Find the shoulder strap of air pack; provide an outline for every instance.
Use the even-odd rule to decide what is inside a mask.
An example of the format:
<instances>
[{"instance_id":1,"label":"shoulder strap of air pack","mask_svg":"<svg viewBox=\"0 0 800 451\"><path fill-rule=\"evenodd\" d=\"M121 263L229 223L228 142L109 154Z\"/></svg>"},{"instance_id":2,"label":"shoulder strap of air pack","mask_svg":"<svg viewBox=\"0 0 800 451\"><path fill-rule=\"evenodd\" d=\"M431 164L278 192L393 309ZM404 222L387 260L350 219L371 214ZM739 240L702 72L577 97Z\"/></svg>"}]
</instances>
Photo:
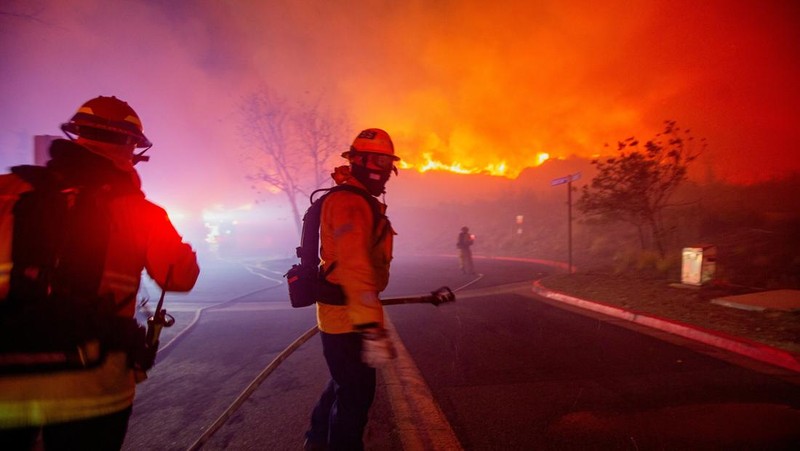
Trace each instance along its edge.
<instances>
[{"instance_id":1,"label":"shoulder strap of air pack","mask_svg":"<svg viewBox=\"0 0 800 451\"><path fill-rule=\"evenodd\" d=\"M297 256L301 261L301 265L318 266L320 262L319 251L320 226L322 205L326 197L332 193L339 191L348 191L362 196L368 203L373 213L373 226L377 227L382 213L378 201L372 196L363 190L343 183L332 188L316 190L311 195L312 203L304 215L300 247L297 248ZM313 200L314 195L322 191L326 191L320 198Z\"/></svg>"}]
</instances>

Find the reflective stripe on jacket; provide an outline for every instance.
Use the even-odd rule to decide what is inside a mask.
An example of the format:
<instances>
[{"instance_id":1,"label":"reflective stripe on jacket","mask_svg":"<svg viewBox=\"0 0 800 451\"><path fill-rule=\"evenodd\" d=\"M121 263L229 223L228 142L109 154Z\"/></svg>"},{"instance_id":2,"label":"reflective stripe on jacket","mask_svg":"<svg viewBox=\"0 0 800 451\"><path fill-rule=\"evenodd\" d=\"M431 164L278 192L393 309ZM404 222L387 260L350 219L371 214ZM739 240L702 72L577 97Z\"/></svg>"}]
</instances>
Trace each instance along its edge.
<instances>
[{"instance_id":1,"label":"reflective stripe on jacket","mask_svg":"<svg viewBox=\"0 0 800 451\"><path fill-rule=\"evenodd\" d=\"M341 285L345 295L346 305L341 306L317 303L317 314L318 326L321 331L334 334L353 332L355 326L372 323L383 325L383 308L377 300L379 294L388 284L394 232L386 216L379 217L379 224L374 225L373 212L367 200L358 194L346 191L340 191L329 194L324 201L321 214L320 253L325 271L335 262L334 269L326 276L329 282ZM349 178L346 183L364 189L355 179ZM381 204L381 211L385 213L385 205Z\"/></svg>"},{"instance_id":2,"label":"reflective stripe on jacket","mask_svg":"<svg viewBox=\"0 0 800 451\"><path fill-rule=\"evenodd\" d=\"M188 291L193 287L199 274L196 256L190 245L186 244L170 222L165 211L140 194L119 196L110 203L111 230L99 295L111 295L121 308L118 315L133 318L136 306L135 298L138 291L143 268L161 287L165 282L169 266L174 266L169 287L170 291ZM112 351L102 366L93 369L20 376L12 375L0 375L0 428L47 424L93 417L123 410L132 404L135 390L134 372L128 367L126 354ZM0 303L7 296L9 288L9 274L13 263L11 257L13 222L12 209L20 195L33 187L12 173L0 175Z\"/></svg>"}]
</instances>

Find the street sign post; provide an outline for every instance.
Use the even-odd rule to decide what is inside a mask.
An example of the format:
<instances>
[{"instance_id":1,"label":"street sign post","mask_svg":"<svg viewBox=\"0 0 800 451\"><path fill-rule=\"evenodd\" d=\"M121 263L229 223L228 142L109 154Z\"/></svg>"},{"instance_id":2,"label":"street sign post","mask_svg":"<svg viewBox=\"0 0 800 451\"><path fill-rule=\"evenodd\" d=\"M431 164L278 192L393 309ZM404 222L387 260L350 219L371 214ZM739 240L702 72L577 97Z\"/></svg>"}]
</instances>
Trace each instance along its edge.
<instances>
[{"instance_id":1,"label":"street sign post","mask_svg":"<svg viewBox=\"0 0 800 451\"><path fill-rule=\"evenodd\" d=\"M572 199L572 182L580 179L582 173L579 172L555 179L551 180L551 186L557 186L563 184L567 184L568 225L568 273L572 274L573 270L572 259L572 215L571 211Z\"/></svg>"}]
</instances>

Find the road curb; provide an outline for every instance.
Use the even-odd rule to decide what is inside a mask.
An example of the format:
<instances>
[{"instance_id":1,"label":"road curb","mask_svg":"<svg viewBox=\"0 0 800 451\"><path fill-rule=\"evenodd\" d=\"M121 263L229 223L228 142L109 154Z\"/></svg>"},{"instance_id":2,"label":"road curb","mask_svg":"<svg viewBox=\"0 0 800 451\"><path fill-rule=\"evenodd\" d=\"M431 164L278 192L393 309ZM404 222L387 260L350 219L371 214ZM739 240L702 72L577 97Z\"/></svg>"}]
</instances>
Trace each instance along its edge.
<instances>
[{"instance_id":1,"label":"road curb","mask_svg":"<svg viewBox=\"0 0 800 451\"><path fill-rule=\"evenodd\" d=\"M403 450L448 450L459 451L463 449L445 415L439 407L422 375L395 330L387 314L384 324L392 336L398 356L380 371L384 381L383 388L387 391Z\"/></svg>"},{"instance_id":2,"label":"road curb","mask_svg":"<svg viewBox=\"0 0 800 451\"><path fill-rule=\"evenodd\" d=\"M532 291L538 295L577 307L664 331L676 335L732 352L766 363L800 373L800 356L790 352L747 339L671 320L632 311L594 301L590 301L547 289L538 280L533 283Z\"/></svg>"}]
</instances>

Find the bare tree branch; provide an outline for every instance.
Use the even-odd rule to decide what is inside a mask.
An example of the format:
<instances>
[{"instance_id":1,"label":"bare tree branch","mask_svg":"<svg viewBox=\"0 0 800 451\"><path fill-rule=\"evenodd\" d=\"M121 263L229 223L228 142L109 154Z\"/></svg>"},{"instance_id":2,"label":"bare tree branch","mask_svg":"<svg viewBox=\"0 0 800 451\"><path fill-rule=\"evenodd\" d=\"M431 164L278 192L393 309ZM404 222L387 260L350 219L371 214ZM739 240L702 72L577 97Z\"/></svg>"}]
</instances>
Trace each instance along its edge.
<instances>
[{"instance_id":1,"label":"bare tree branch","mask_svg":"<svg viewBox=\"0 0 800 451\"><path fill-rule=\"evenodd\" d=\"M325 166L338 149L342 148L343 130L343 121L322 109L319 102L309 105L293 105L264 86L244 99L241 108L242 118L241 135L251 151L247 158L253 171L246 177L254 183L256 188L266 185L283 193L292 210L298 235L302 228L302 215L298 201L307 197L313 190L323 186L331 169Z\"/></svg>"}]
</instances>

